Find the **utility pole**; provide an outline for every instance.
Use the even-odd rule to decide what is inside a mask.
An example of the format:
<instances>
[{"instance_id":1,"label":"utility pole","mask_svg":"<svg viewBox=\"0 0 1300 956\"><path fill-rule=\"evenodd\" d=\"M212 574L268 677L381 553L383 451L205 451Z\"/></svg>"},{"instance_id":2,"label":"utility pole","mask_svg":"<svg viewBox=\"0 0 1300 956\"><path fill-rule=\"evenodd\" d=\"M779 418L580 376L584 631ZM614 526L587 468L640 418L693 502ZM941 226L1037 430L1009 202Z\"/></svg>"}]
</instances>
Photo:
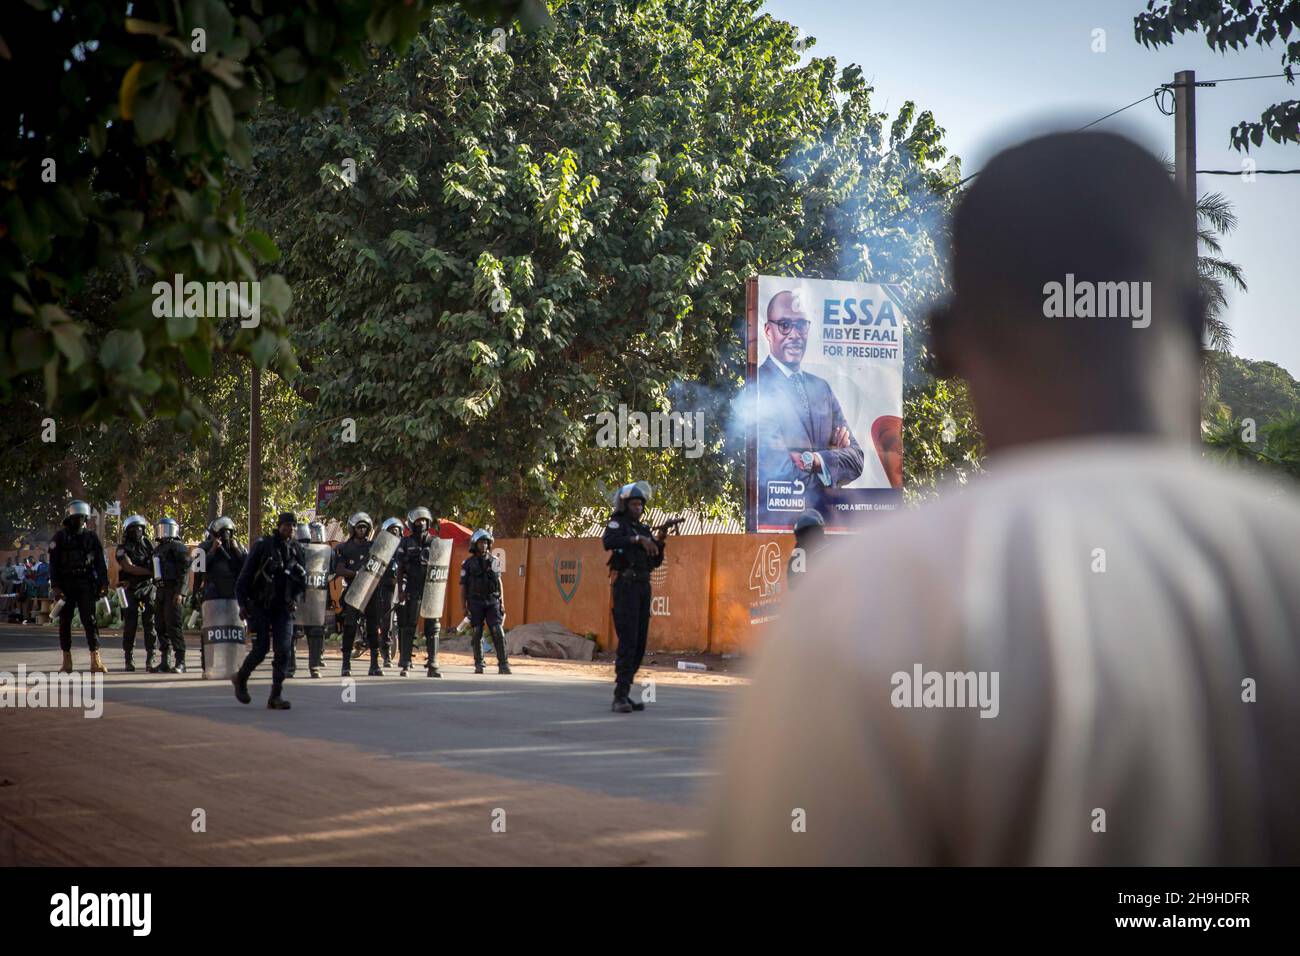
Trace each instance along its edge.
<instances>
[{"instance_id":1,"label":"utility pole","mask_svg":"<svg viewBox=\"0 0 1300 956\"><path fill-rule=\"evenodd\" d=\"M260 399L262 373L250 355L251 381L250 387L249 470L248 501L248 534L249 546L261 536L262 470L261 437L262 429Z\"/></svg>"},{"instance_id":2,"label":"utility pole","mask_svg":"<svg viewBox=\"0 0 1300 956\"><path fill-rule=\"evenodd\" d=\"M1196 93L1195 71L1186 70L1175 73L1173 88L1175 100L1175 181L1185 192L1194 207L1197 196L1196 187Z\"/></svg>"}]
</instances>

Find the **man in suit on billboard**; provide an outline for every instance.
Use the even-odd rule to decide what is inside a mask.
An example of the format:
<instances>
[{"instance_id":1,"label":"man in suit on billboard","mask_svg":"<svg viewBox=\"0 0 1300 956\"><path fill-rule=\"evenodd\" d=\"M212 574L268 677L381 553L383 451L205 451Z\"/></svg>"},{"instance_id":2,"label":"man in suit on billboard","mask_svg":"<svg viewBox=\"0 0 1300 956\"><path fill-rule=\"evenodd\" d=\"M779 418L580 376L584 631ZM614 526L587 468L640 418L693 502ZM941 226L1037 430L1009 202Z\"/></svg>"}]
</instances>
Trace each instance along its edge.
<instances>
[{"instance_id":1,"label":"man in suit on billboard","mask_svg":"<svg viewBox=\"0 0 1300 956\"><path fill-rule=\"evenodd\" d=\"M810 324L797 298L788 290L774 295L768 304L764 332L769 345L769 356L758 369L760 404L758 419L760 508L765 509L768 481L802 482L806 489L806 504L795 510L826 507L823 488L846 485L861 476L865 457L827 380L800 369L807 345Z\"/></svg>"}]
</instances>

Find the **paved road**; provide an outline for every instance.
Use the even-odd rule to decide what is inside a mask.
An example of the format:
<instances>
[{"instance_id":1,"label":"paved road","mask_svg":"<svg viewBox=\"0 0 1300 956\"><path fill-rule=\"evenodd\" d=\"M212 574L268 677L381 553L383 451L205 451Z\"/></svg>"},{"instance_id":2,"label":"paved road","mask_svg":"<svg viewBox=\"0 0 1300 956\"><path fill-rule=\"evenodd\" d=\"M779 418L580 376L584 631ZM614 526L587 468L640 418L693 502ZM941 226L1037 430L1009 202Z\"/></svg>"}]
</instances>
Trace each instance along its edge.
<instances>
[{"instance_id":1,"label":"paved road","mask_svg":"<svg viewBox=\"0 0 1300 956\"><path fill-rule=\"evenodd\" d=\"M327 677L317 680L300 678L287 682L285 695L294 705L289 712L269 712L264 705L269 686L269 658L250 684L253 705L239 705L228 682L204 681L196 670L181 676L121 672L122 654L116 638L108 636L103 655L111 672L105 680L106 707L117 701L263 730L277 730L292 737L350 744L377 755L540 782L564 784L606 794L680 804L689 803L709 777L708 752L734 687L657 685L655 701L643 713L620 715L609 712L611 691L608 681L542 674L521 660L511 676L474 675L468 665L448 664L440 681L421 676L369 678L356 666L355 702L344 702L337 660L327 661ZM21 662L31 670L56 671L60 661L56 636L49 628L0 626L0 670L13 673ZM74 634L74 652L79 667L86 666L85 640Z\"/></svg>"}]
</instances>

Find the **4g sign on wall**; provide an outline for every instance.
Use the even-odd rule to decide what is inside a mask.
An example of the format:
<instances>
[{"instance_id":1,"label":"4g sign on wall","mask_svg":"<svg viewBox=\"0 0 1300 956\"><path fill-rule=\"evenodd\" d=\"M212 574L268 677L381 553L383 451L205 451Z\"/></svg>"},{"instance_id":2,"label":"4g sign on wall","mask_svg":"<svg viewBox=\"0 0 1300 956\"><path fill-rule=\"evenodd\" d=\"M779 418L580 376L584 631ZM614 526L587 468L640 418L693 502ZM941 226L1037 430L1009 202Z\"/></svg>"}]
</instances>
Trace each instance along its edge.
<instances>
[{"instance_id":1,"label":"4g sign on wall","mask_svg":"<svg viewBox=\"0 0 1300 956\"><path fill-rule=\"evenodd\" d=\"M757 549L754 562L749 577L749 588L759 592L759 597L767 597L779 593L781 572L781 550L778 542L768 542Z\"/></svg>"}]
</instances>

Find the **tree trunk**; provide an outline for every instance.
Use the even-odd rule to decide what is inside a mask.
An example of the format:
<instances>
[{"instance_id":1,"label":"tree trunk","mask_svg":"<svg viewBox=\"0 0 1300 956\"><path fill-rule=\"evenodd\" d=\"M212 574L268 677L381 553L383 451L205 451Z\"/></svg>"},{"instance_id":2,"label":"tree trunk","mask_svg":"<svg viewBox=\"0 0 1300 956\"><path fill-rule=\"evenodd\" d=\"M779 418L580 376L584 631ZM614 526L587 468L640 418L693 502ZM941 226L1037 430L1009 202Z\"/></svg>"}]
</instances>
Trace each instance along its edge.
<instances>
[{"instance_id":1,"label":"tree trunk","mask_svg":"<svg viewBox=\"0 0 1300 956\"><path fill-rule=\"evenodd\" d=\"M533 502L525 490L521 476L517 475L508 475L490 483L489 496L493 509L493 531L497 538L512 538L524 536L530 520Z\"/></svg>"}]
</instances>

